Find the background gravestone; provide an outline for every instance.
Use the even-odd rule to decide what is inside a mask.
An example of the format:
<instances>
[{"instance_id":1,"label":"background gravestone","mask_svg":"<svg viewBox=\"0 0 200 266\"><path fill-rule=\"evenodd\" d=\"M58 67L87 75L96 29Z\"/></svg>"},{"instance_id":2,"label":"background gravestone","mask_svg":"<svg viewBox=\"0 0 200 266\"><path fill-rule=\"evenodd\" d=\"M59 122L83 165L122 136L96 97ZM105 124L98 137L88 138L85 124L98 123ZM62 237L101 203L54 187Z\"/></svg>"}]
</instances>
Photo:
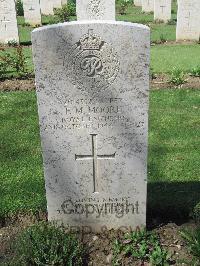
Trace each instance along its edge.
<instances>
[{"instance_id":1,"label":"background gravestone","mask_svg":"<svg viewBox=\"0 0 200 266\"><path fill-rule=\"evenodd\" d=\"M134 0L134 5L137 6L142 6L142 0Z\"/></svg>"},{"instance_id":2,"label":"background gravestone","mask_svg":"<svg viewBox=\"0 0 200 266\"><path fill-rule=\"evenodd\" d=\"M142 11L145 12L153 12L154 10L154 0L142 0Z\"/></svg>"},{"instance_id":3,"label":"background gravestone","mask_svg":"<svg viewBox=\"0 0 200 266\"><path fill-rule=\"evenodd\" d=\"M171 19L171 0L154 0L154 20L162 21L167 22Z\"/></svg>"},{"instance_id":4,"label":"background gravestone","mask_svg":"<svg viewBox=\"0 0 200 266\"><path fill-rule=\"evenodd\" d=\"M41 14L48 15L52 15L54 14L53 9L53 0L40 0L40 2Z\"/></svg>"},{"instance_id":5,"label":"background gravestone","mask_svg":"<svg viewBox=\"0 0 200 266\"><path fill-rule=\"evenodd\" d=\"M53 2L53 8L61 8L62 6L61 0L52 0Z\"/></svg>"},{"instance_id":6,"label":"background gravestone","mask_svg":"<svg viewBox=\"0 0 200 266\"><path fill-rule=\"evenodd\" d=\"M29 23L31 25L40 25L41 23L41 13L39 0L24 0L23 2L24 14L25 22Z\"/></svg>"},{"instance_id":7,"label":"background gravestone","mask_svg":"<svg viewBox=\"0 0 200 266\"><path fill-rule=\"evenodd\" d=\"M92 19L97 20L115 20L115 0L90 0L76 0L76 6L77 20L88 20Z\"/></svg>"},{"instance_id":8,"label":"background gravestone","mask_svg":"<svg viewBox=\"0 0 200 266\"><path fill-rule=\"evenodd\" d=\"M178 0L177 24L176 33L176 39L179 40L195 40L199 41L200 35L200 1L198 0Z\"/></svg>"},{"instance_id":9,"label":"background gravestone","mask_svg":"<svg viewBox=\"0 0 200 266\"><path fill-rule=\"evenodd\" d=\"M16 14L15 1L13 0L0 0L0 43L6 43L9 41L13 41L19 42L18 30L17 23Z\"/></svg>"}]
</instances>

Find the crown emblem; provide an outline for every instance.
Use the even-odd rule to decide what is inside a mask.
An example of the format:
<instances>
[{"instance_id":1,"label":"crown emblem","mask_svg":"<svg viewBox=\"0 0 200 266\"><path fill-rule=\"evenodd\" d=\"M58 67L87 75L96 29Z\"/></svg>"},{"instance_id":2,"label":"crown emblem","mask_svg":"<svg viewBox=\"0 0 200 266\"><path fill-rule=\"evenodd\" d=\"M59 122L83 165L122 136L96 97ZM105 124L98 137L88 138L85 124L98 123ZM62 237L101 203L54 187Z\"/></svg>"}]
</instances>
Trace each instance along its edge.
<instances>
[{"instance_id":1,"label":"crown emblem","mask_svg":"<svg viewBox=\"0 0 200 266\"><path fill-rule=\"evenodd\" d=\"M81 48L84 50L99 50L102 42L101 38L98 35L94 34L93 35L93 30L89 30L88 33L89 34L84 35L80 40Z\"/></svg>"}]
</instances>

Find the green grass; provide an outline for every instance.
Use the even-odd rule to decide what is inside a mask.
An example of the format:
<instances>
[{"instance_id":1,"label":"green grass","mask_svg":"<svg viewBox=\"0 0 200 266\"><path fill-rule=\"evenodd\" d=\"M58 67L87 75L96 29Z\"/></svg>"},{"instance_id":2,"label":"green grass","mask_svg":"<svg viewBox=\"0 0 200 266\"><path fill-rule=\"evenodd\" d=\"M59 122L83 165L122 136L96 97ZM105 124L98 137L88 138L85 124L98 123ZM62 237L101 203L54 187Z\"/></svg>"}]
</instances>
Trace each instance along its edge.
<instances>
[{"instance_id":1,"label":"green grass","mask_svg":"<svg viewBox=\"0 0 200 266\"><path fill-rule=\"evenodd\" d=\"M150 119L149 142L149 151L148 174L149 178L148 193L148 205L149 213L164 213L166 216L166 210L172 210L174 215L178 213L187 215L200 199L200 180L199 176L200 160L198 146L199 148L200 130L200 113L199 109L200 97L200 91L194 90L162 90L158 91L152 91L150 95ZM37 110L35 92L14 92L10 93L0 93L1 132L0 130L1 159L0 168L1 173L0 178L1 185L0 190L0 216L5 216L6 213L14 212L22 210L45 210L46 203L45 196L42 163L39 133Z\"/></svg>"},{"instance_id":2,"label":"green grass","mask_svg":"<svg viewBox=\"0 0 200 266\"><path fill-rule=\"evenodd\" d=\"M0 100L1 107L0 110L1 121L0 160L1 160L0 167L0 178L1 182L0 191L0 216L4 215L8 212L14 212L18 210L28 210L45 209L44 185L40 144L38 121L36 106L36 100L35 93L20 92L18 93L1 93Z\"/></svg>"},{"instance_id":3,"label":"green grass","mask_svg":"<svg viewBox=\"0 0 200 266\"><path fill-rule=\"evenodd\" d=\"M175 216L176 218L186 216L200 200L200 178L199 174L200 164L199 150L200 142L200 90L160 90L151 93L150 104L150 120L149 143L149 157L148 170L150 183L148 188L149 192L148 197L149 214L160 212L164 217L168 215Z\"/></svg>"},{"instance_id":4,"label":"green grass","mask_svg":"<svg viewBox=\"0 0 200 266\"><path fill-rule=\"evenodd\" d=\"M170 46L164 45L156 45L151 47L151 67L155 73L170 73L174 67L180 68L182 71L187 72L191 72L191 70L195 67L197 67L200 61L200 49L198 44L194 45L174 45ZM33 66L31 48L27 47L26 46L23 50L25 54L27 63L28 69L29 72L33 72ZM5 72L5 77L8 77L17 76L17 73L13 72L11 68L6 74ZM8 51L12 51L13 49L14 48L9 48L5 50ZM3 51L1 51L0 54L3 54Z\"/></svg>"},{"instance_id":5,"label":"green grass","mask_svg":"<svg viewBox=\"0 0 200 266\"><path fill-rule=\"evenodd\" d=\"M185 72L190 72L194 66L198 66L200 61L200 45L196 44L197 45L176 45L168 46L164 45L159 45L151 47L151 66L156 73L171 72L174 66L175 67L179 68Z\"/></svg>"},{"instance_id":6,"label":"green grass","mask_svg":"<svg viewBox=\"0 0 200 266\"><path fill-rule=\"evenodd\" d=\"M154 42L160 41L162 38L167 41L175 41L176 37L176 25L157 24L152 24L150 25L151 31L151 41Z\"/></svg>"},{"instance_id":7,"label":"green grass","mask_svg":"<svg viewBox=\"0 0 200 266\"><path fill-rule=\"evenodd\" d=\"M151 40L155 42L155 41L159 41L162 34L167 40L175 40L175 25L173 25L157 24L153 23L154 18L153 13L143 13L141 7L136 7L133 5L129 5L127 9L127 11L125 15L120 15L119 12L116 12L116 16L117 20L122 21L126 21L135 23L139 23L149 25L151 28ZM31 32L33 29L32 27L25 25L24 17L19 17L17 18L19 27L20 43L25 45L29 45L31 42ZM51 16L53 15L45 16L43 14L42 19L42 24L45 25L51 24L55 24L59 22L59 20L57 16ZM172 19L176 21L176 18L177 6L175 1L173 1L172 8ZM71 17L70 20L76 20L76 17Z\"/></svg>"}]
</instances>

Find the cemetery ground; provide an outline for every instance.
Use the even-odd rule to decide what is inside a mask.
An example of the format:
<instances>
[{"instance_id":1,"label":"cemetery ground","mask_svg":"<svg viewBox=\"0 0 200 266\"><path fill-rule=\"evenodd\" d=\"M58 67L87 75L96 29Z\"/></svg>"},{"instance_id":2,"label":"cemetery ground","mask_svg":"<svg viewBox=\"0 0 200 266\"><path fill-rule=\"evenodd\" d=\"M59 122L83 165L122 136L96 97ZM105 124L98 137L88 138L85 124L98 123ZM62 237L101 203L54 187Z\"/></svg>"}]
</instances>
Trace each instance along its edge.
<instances>
[{"instance_id":1,"label":"cemetery ground","mask_svg":"<svg viewBox=\"0 0 200 266\"><path fill-rule=\"evenodd\" d=\"M100 234L88 234L84 232L78 235L79 241L84 243L87 248L82 262L72 265L161 265L200 265L200 234L198 224L200 220L200 179L199 175L200 161L199 151L200 141L200 48L198 43L181 42L183 43L175 43L176 6L173 2L173 20L167 25L160 23L153 23L153 14L142 14L140 8L128 7L126 14L120 15L118 10L118 19L128 21L148 24L151 28L151 79L149 125L148 183L148 201L147 228L151 235L133 235L128 239L124 239L122 232L104 231ZM21 48L10 46L0 46L0 56L4 59L6 54L9 54L6 64L0 69L0 99L1 129L0 134L1 152L0 221L0 265L22 265L17 262L13 244L24 229L28 226L46 220L46 204L37 110L31 49L30 32L32 28L25 24L22 17L18 17L20 33ZM153 231L159 236L159 244L157 249L151 257L151 264L149 264L150 259L142 253L155 248L156 238L152 237ZM43 16L43 24L59 22L57 16ZM197 233L192 237L189 232L184 235L184 228ZM132 248L135 244L141 249L135 254ZM81 257L81 251L77 251L76 255ZM165 254L164 250L168 250L169 258ZM62 263L56 265L71 265ZM41 235L40 242L44 241ZM46 245L49 240L47 236Z\"/></svg>"}]
</instances>

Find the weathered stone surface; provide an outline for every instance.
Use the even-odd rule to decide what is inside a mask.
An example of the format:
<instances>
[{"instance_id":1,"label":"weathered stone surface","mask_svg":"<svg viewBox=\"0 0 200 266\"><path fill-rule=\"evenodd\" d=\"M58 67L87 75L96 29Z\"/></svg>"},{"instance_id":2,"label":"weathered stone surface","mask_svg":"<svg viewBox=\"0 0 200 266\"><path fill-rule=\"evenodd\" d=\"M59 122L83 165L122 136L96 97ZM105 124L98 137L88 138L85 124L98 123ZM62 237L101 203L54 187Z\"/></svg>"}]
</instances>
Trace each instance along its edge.
<instances>
[{"instance_id":1,"label":"weathered stone surface","mask_svg":"<svg viewBox=\"0 0 200 266\"><path fill-rule=\"evenodd\" d=\"M137 6L142 6L142 0L134 0L134 5Z\"/></svg>"},{"instance_id":2,"label":"weathered stone surface","mask_svg":"<svg viewBox=\"0 0 200 266\"><path fill-rule=\"evenodd\" d=\"M77 20L115 20L115 0L76 0L76 6Z\"/></svg>"},{"instance_id":3,"label":"weathered stone surface","mask_svg":"<svg viewBox=\"0 0 200 266\"><path fill-rule=\"evenodd\" d=\"M56 220L62 222L67 226L76 226L81 230L85 225L94 231L100 231L113 228L133 229L137 226L145 225L146 215L147 144L148 124L149 64L150 44L150 35L149 28L143 25L129 23L105 21L106 22L73 22L40 28L35 30L32 34L33 51L36 74L36 79L41 137L44 163L49 220Z\"/></svg>"},{"instance_id":4,"label":"weathered stone surface","mask_svg":"<svg viewBox=\"0 0 200 266\"><path fill-rule=\"evenodd\" d=\"M154 20L162 21L167 22L171 19L171 0L154 0Z\"/></svg>"},{"instance_id":5,"label":"weathered stone surface","mask_svg":"<svg viewBox=\"0 0 200 266\"><path fill-rule=\"evenodd\" d=\"M142 11L145 12L153 12L154 10L154 0L142 0Z\"/></svg>"},{"instance_id":6,"label":"weathered stone surface","mask_svg":"<svg viewBox=\"0 0 200 266\"><path fill-rule=\"evenodd\" d=\"M62 7L62 3L61 0L52 0L53 2L53 8L61 8Z\"/></svg>"},{"instance_id":7,"label":"weathered stone surface","mask_svg":"<svg viewBox=\"0 0 200 266\"><path fill-rule=\"evenodd\" d=\"M53 9L53 0L40 0L40 3L41 13L45 15L50 15L54 14Z\"/></svg>"},{"instance_id":8,"label":"weathered stone surface","mask_svg":"<svg viewBox=\"0 0 200 266\"><path fill-rule=\"evenodd\" d=\"M64 5L66 5L68 1L66 0L61 0L61 4Z\"/></svg>"},{"instance_id":9,"label":"weathered stone surface","mask_svg":"<svg viewBox=\"0 0 200 266\"><path fill-rule=\"evenodd\" d=\"M6 43L9 41L14 40L18 42L19 42L18 31L16 15L15 1L13 0L0 0L0 43Z\"/></svg>"},{"instance_id":10,"label":"weathered stone surface","mask_svg":"<svg viewBox=\"0 0 200 266\"><path fill-rule=\"evenodd\" d=\"M24 14L25 22L26 22L32 25L40 25L41 23L41 13L39 0L24 0L23 2Z\"/></svg>"},{"instance_id":11,"label":"weathered stone surface","mask_svg":"<svg viewBox=\"0 0 200 266\"><path fill-rule=\"evenodd\" d=\"M196 40L198 41L200 37L200 1L198 0L178 0L178 9L177 18L176 39L179 40Z\"/></svg>"}]
</instances>

